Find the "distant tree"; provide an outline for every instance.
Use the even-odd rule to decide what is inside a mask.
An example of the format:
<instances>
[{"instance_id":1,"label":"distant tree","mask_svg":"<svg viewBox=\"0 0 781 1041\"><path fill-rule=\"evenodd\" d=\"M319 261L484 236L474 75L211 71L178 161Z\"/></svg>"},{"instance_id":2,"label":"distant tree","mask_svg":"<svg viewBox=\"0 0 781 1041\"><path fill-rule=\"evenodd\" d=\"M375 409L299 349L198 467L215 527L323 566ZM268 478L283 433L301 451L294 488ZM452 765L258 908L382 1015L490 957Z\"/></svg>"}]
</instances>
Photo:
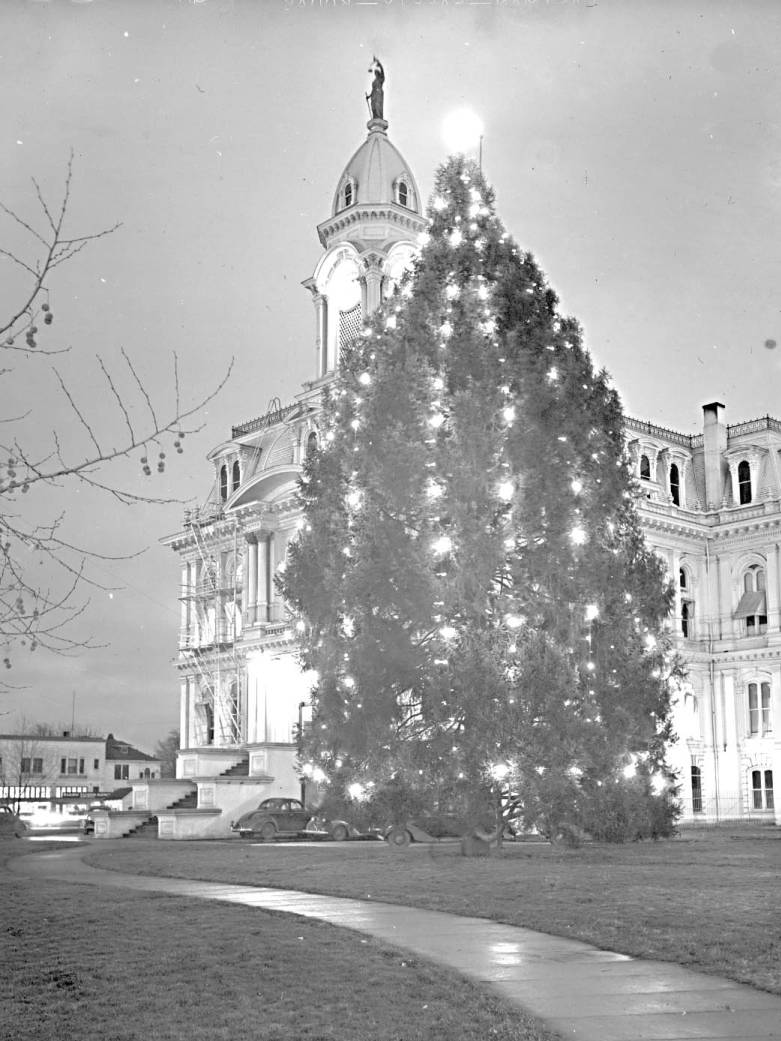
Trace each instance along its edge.
<instances>
[{"instance_id":1,"label":"distant tree","mask_svg":"<svg viewBox=\"0 0 781 1041\"><path fill-rule=\"evenodd\" d=\"M603 790L619 787L635 772L646 804L655 803L654 785L670 785L664 750L669 739L670 659L665 624L672 598L660 560L646 550L633 505L633 486L624 451L622 407L604 372L595 372L575 320L557 314L557 298L534 260L508 237L494 211L493 194L478 169L460 157L440 169L430 214L431 231L413 273L350 351L325 399L321 448L308 458L301 486L305 522L281 584L300 620L303 664L318 674L307 753L330 780L332 790L360 799L400 788L441 808L457 807L476 828L488 820L499 838L512 818L554 837L568 827L573 834Z\"/></svg>"},{"instance_id":2,"label":"distant tree","mask_svg":"<svg viewBox=\"0 0 781 1041\"><path fill-rule=\"evenodd\" d=\"M180 747L180 733L178 729L173 729L168 732L166 737L157 742L153 753L154 757L161 761L161 771L160 776L171 778L176 776L176 770L177 754Z\"/></svg>"},{"instance_id":3,"label":"distant tree","mask_svg":"<svg viewBox=\"0 0 781 1041\"><path fill-rule=\"evenodd\" d=\"M59 737L66 736L74 738L95 739L101 739L105 736L100 729L89 724L76 724L65 721L52 723L35 723L30 725L27 732L38 737Z\"/></svg>"},{"instance_id":4,"label":"distant tree","mask_svg":"<svg viewBox=\"0 0 781 1041\"><path fill-rule=\"evenodd\" d=\"M9 670L19 649L65 651L87 647L90 641L74 636L73 624L86 608L85 587L101 587L89 571L88 560L100 555L65 538L62 512L49 505L67 481L103 491L118 504L165 503L171 499L138 494L113 478L112 464L135 455L146 477L166 469L167 449L182 453L184 437L198 429L192 421L227 382L233 362L212 393L190 404L181 401L178 358L173 353L171 400L161 408L146 387L131 356L121 347L121 365L112 365L98 354L95 365L105 388L98 402L87 401L85 394L67 383L52 359L70 349L49 343L55 316L53 275L58 267L73 260L85 247L116 231L119 225L87 234L75 234L65 229L73 175L70 155L61 202L52 208L35 179L32 183L39 212L36 220L0 202L0 214L7 218L6 232L16 235L12 246L0 246L0 256L20 277L16 302L2 304L6 316L0 316L0 353L6 362L0 373L4 404L0 420L0 637L2 664ZM29 420L33 408L10 383L20 362L26 364L24 388L34 400L34 388L44 371L54 377L72 418L67 430L52 429L48 445L32 444L22 433L22 420ZM44 507L29 502L41 487L48 490ZM36 377L29 376L31 364L40 367ZM41 429L49 428L45 416L40 417ZM3 282L8 293L10 277Z\"/></svg>"}]
</instances>

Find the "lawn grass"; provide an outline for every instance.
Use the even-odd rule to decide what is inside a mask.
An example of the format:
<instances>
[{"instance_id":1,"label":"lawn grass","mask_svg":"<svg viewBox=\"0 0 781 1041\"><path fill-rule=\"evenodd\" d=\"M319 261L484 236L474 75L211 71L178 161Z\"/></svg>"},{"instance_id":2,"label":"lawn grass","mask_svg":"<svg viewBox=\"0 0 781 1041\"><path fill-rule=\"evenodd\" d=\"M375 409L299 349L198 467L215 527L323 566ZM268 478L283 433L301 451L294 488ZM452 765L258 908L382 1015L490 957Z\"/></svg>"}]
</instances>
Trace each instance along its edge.
<instances>
[{"instance_id":1,"label":"lawn grass","mask_svg":"<svg viewBox=\"0 0 781 1041\"><path fill-rule=\"evenodd\" d=\"M99 841L92 844L89 860L98 866L142 873L286 888L411 905L481 917L587 941L599 947L636 956L675 962L781 994L781 829L769 828L754 831L714 829L688 833L676 839L616 846L592 843L576 850L556 849L542 843L508 845L501 854L485 859L463 858L453 843L397 849L382 843L325 844L317 846L247 844L239 841L129 844L101 853Z\"/></svg>"},{"instance_id":2,"label":"lawn grass","mask_svg":"<svg viewBox=\"0 0 781 1041\"><path fill-rule=\"evenodd\" d=\"M1 869L3 900L0 948L0 1041L151 1041L319 1041L475 1041L554 1041L554 1036L530 1018L455 974L345 929L288 915L191 899L47 880L34 882ZM11 851L0 844L0 858L47 847L14 842Z\"/></svg>"}]
</instances>

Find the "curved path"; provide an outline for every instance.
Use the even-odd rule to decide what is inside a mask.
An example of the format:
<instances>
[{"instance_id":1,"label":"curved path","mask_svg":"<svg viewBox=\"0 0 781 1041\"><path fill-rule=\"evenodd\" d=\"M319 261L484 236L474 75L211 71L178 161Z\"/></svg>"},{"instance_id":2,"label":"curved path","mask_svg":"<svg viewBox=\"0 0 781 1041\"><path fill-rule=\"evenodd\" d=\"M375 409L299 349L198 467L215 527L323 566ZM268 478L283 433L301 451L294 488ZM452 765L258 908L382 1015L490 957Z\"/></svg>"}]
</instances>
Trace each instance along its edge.
<instances>
[{"instance_id":1,"label":"curved path","mask_svg":"<svg viewBox=\"0 0 781 1041\"><path fill-rule=\"evenodd\" d=\"M452 968L489 987L507 1001L532 1013L566 1038L584 1041L674 1041L678 1039L720 1039L724 1041L781 1040L781 998L716 976L698 973L672 964L640 960L575 941L479 919L374 902L310 894L297 891L134 875L99 869L83 863L84 847L13 858L8 867L31 881L45 877L76 883L168 893L172 895L242 904L255 908L287 912L359 931Z\"/></svg>"}]
</instances>

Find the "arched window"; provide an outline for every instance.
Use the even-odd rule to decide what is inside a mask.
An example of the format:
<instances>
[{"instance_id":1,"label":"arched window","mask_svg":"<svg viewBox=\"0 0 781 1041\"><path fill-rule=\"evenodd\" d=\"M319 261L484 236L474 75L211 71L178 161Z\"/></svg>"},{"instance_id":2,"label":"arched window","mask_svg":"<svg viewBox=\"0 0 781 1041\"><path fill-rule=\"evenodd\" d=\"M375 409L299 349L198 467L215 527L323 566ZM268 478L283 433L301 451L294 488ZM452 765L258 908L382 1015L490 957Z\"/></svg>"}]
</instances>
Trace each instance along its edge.
<instances>
[{"instance_id":1,"label":"arched window","mask_svg":"<svg viewBox=\"0 0 781 1041\"><path fill-rule=\"evenodd\" d=\"M745 459L738 464L738 479L739 501L741 505L750 503L752 499L751 473L749 464Z\"/></svg>"},{"instance_id":2,"label":"arched window","mask_svg":"<svg viewBox=\"0 0 781 1041\"><path fill-rule=\"evenodd\" d=\"M681 630L684 638L689 638L691 633L691 626L693 611L693 606L687 601L683 601L681 607Z\"/></svg>"},{"instance_id":3,"label":"arched window","mask_svg":"<svg viewBox=\"0 0 781 1041\"><path fill-rule=\"evenodd\" d=\"M748 686L749 734L753 736L764 736L772 733L771 694L770 682L750 682Z\"/></svg>"},{"instance_id":4,"label":"arched window","mask_svg":"<svg viewBox=\"0 0 781 1041\"><path fill-rule=\"evenodd\" d=\"M768 769L764 770L754 769L751 773L753 804L753 808L759 810L766 809L771 810L774 808L773 785L773 771Z\"/></svg>"},{"instance_id":5,"label":"arched window","mask_svg":"<svg viewBox=\"0 0 781 1041\"><path fill-rule=\"evenodd\" d=\"M228 498L228 472L227 467L224 463L220 469L220 497L223 502Z\"/></svg>"},{"instance_id":6,"label":"arched window","mask_svg":"<svg viewBox=\"0 0 781 1041\"><path fill-rule=\"evenodd\" d=\"M345 181L340 192L339 209L343 209L352 206L357 200L357 186L355 180L349 176Z\"/></svg>"},{"instance_id":7,"label":"arched window","mask_svg":"<svg viewBox=\"0 0 781 1041\"><path fill-rule=\"evenodd\" d=\"M401 180L398 184L398 201L401 206L407 207L408 203L408 188L405 181Z\"/></svg>"},{"instance_id":8,"label":"arched window","mask_svg":"<svg viewBox=\"0 0 781 1041\"><path fill-rule=\"evenodd\" d=\"M701 768L695 765L691 765L691 772L692 813L703 813L702 792L702 787Z\"/></svg>"},{"instance_id":9,"label":"arched window","mask_svg":"<svg viewBox=\"0 0 781 1041\"><path fill-rule=\"evenodd\" d=\"M752 565L745 572L743 578L743 591L735 617L744 618L746 626L745 634L749 636L760 635L766 633L767 617L765 582L765 571L758 565Z\"/></svg>"},{"instance_id":10,"label":"arched window","mask_svg":"<svg viewBox=\"0 0 781 1041\"><path fill-rule=\"evenodd\" d=\"M239 460L233 462L232 471L232 491L235 491L239 488L241 479Z\"/></svg>"},{"instance_id":11,"label":"arched window","mask_svg":"<svg viewBox=\"0 0 781 1041\"><path fill-rule=\"evenodd\" d=\"M687 567L681 566L679 569L679 588L681 592L681 632L684 638L694 638L694 630L693 626L694 620L695 606L692 596L692 584Z\"/></svg>"},{"instance_id":12,"label":"arched window","mask_svg":"<svg viewBox=\"0 0 781 1041\"><path fill-rule=\"evenodd\" d=\"M318 448L318 443L317 432L313 431L308 435L306 453L308 458Z\"/></svg>"},{"instance_id":13,"label":"arched window","mask_svg":"<svg viewBox=\"0 0 781 1041\"><path fill-rule=\"evenodd\" d=\"M670 491L673 504L679 507L680 503L680 485L679 470L676 464L672 464L670 467L669 481L670 479Z\"/></svg>"},{"instance_id":14,"label":"arched window","mask_svg":"<svg viewBox=\"0 0 781 1041\"><path fill-rule=\"evenodd\" d=\"M640 478L643 480L650 480L651 478L650 463L647 455L643 454L640 459Z\"/></svg>"}]
</instances>

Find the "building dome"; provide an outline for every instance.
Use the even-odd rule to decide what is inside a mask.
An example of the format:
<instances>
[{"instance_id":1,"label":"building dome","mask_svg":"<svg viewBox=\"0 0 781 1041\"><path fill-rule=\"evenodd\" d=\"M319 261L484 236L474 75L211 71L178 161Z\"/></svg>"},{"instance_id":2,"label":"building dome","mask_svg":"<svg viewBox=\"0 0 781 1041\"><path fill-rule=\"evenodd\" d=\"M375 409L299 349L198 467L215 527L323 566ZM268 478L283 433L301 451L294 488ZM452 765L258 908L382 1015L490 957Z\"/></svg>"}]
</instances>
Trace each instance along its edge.
<instances>
[{"instance_id":1,"label":"building dome","mask_svg":"<svg viewBox=\"0 0 781 1041\"><path fill-rule=\"evenodd\" d=\"M371 119L367 125L369 132L366 139L349 160L338 182L333 201L331 213L333 217L355 205L395 204L416 214L421 215L420 195L411 170L401 154L387 136L387 122L382 119Z\"/></svg>"}]
</instances>

